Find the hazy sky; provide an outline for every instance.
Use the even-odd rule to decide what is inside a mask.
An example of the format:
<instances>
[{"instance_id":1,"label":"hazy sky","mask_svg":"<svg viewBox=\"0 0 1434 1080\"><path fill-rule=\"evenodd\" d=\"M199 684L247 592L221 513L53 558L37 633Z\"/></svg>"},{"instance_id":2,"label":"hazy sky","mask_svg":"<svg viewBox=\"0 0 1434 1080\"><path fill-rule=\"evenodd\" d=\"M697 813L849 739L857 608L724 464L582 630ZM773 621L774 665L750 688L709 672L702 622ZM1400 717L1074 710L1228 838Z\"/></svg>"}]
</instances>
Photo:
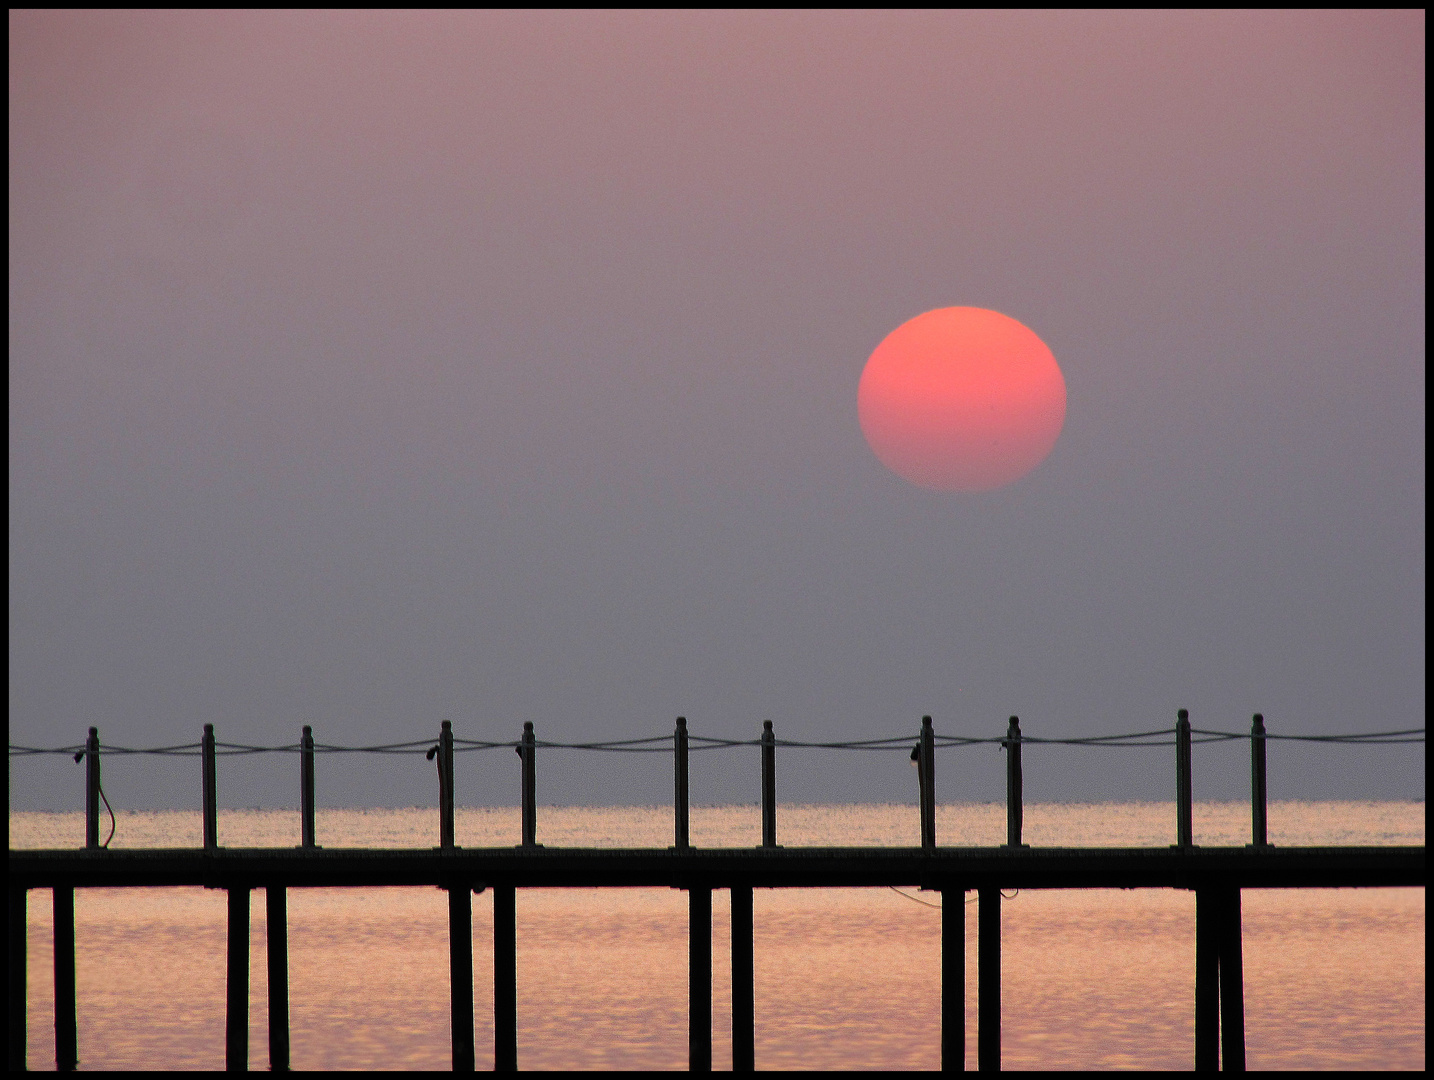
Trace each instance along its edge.
<instances>
[{"instance_id":1,"label":"hazy sky","mask_svg":"<svg viewBox=\"0 0 1434 1080\"><path fill-rule=\"evenodd\" d=\"M667 733L681 713L698 733L753 737L766 717L791 739L913 735L926 712L944 733L998 735L1013 712L1031 735L1110 733L1169 726L1183 706L1197 725L1321 733L1421 726L1424 692L1424 17L1422 13L10 13L10 740L24 745L77 743L91 723L113 744L194 742L207 721L228 741L292 742L307 722L322 740L350 743L429 737L447 717L463 737L617 737ZM1026 479L986 495L932 493L901 480L876 461L857 426L856 381L877 342L912 315L951 304L990 307L1023 321L1050 345L1068 382L1067 425L1050 458ZM1270 751L1272 797L1424 797L1423 747L1277 747ZM1171 751L1028 750L1029 800L1171 798ZM671 797L669 759L551 752L539 760L540 803L661 802ZM793 800L914 800L906 755L783 751L778 796ZM343 805L430 804L434 768L420 756L320 759L320 800ZM105 787L117 807L198 805L197 761L108 758ZM219 785L226 806L296 802L293 757L226 759ZM65 758L11 763L11 807L79 808L82 768ZM1004 758L989 746L939 755L940 799L999 797ZM756 800L755 750L695 757L694 799ZM461 803L514 803L518 760L506 749L459 759ZM1196 748L1196 797L1246 798L1247 750L1237 744Z\"/></svg>"}]
</instances>

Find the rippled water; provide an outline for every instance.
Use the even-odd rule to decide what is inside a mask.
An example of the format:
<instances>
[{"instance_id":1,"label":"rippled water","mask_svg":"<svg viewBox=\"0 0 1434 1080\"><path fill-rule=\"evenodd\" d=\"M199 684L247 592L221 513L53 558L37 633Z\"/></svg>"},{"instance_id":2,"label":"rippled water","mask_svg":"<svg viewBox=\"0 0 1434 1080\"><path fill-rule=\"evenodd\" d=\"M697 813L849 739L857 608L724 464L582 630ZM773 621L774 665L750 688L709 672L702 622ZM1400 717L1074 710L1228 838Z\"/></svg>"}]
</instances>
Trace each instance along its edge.
<instances>
[{"instance_id":1,"label":"rippled water","mask_svg":"<svg viewBox=\"0 0 1434 1080\"><path fill-rule=\"evenodd\" d=\"M1003 1067L1189 1069L1193 1059L1194 894L1171 890L1025 891L1003 904ZM940 895L883 889L758 890L754 897L757 1067L795 1069L935 1069L940 1063L939 911ZM1245 890L1243 902L1248 1064L1265 1069L1424 1069L1424 890L1363 890ZM686 1068L686 894L668 889L528 890L517 893L519 1062L526 1069ZM289 898L292 1062L295 1069L449 1069L447 899L438 889L291 889ZM179 889L80 889L76 895L79 1049L82 1069L218 1069L223 1067L226 902L222 891ZM1280 844L1423 844L1423 803L1290 803L1270 806L1271 838ZM1174 829L1170 804L1027 806L1024 838L1034 845L1167 845ZM918 843L915 809L901 806L782 806L779 838L787 845L908 845ZM538 839L551 846L665 846L672 841L669 808L541 808ZM327 847L430 847L438 843L433 809L318 811L318 841ZM54 1067L52 929L49 891L30 893L28 1051L31 1068ZM475 1038L478 1068L493 1066L491 894L474 897ZM113 847L198 847L202 829L197 812L120 813ZM713 902L714 1067L731 1067L727 897L718 891ZM236 847L297 845L298 815L282 811L223 811L219 842ZM760 841L760 818L755 806L693 809L692 839L699 847L750 846ZM1004 810L995 804L939 807L938 834L943 843L996 845L1004 841ZM256 889L251 914L251 1069L267 1068L264 902ZM11 813L10 842L14 848L79 847L84 837L80 814ZM476 847L513 844L520 834L517 810L458 810L457 842ZM1248 839L1247 805L1198 804L1196 842L1239 845ZM975 1067L976 904L967 905L967 1066Z\"/></svg>"}]
</instances>

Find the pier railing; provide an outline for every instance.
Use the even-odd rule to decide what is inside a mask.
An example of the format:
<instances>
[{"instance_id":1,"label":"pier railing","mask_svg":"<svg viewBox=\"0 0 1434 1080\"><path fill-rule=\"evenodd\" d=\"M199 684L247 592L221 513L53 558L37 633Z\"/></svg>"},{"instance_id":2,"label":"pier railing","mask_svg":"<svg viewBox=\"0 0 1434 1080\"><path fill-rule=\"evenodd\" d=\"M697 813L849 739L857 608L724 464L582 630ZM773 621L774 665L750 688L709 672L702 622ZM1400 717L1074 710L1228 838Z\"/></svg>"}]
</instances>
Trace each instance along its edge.
<instances>
[{"instance_id":1,"label":"pier railing","mask_svg":"<svg viewBox=\"0 0 1434 1080\"><path fill-rule=\"evenodd\" d=\"M493 889L495 1065L500 1070L517 1068L515 888L671 886L690 892L689 1063L695 1071L711 1070L711 895L714 888L731 890L734 1070L754 1069L752 888L914 885L959 898L971 890L978 895L978 1067L1000 1068L1000 889L1005 888L1182 888L1196 891L1195 1068L1245 1067L1240 895L1242 888L1424 885L1424 847L1278 848L1268 843L1266 751L1269 740L1381 745L1424 742L1424 728L1346 735L1296 735L1270 732L1256 713L1248 733L1193 728L1184 709L1173 727L1119 735L1060 738L1023 736L1017 716L994 737L939 735L927 716L914 736L835 742L780 740L769 720L756 740L697 736L679 717L672 736L576 743L539 740L530 722L513 742L461 739L444 720L437 738L360 747L318 743L306 725L297 744L266 746L220 742L211 723L198 743L142 748L103 745L94 726L82 745L46 748L10 745L11 757L66 753L85 763L85 849L9 852L9 1060L12 1070L25 1068L26 909L29 888L51 888L54 910L57 1067L71 1070L78 1064L74 974L74 888L199 885L229 890L226 1060L230 1069L245 1069L248 1061L248 936L250 892L264 887L268 912L271 1067L283 1071L289 1063L286 889L293 887L436 884L449 892L453 1065L459 1071L473 1069L471 894ZM1023 842L1022 749L1026 744L1175 748L1175 843L1166 848L1088 849L1033 848ZM909 752L918 778L920 848L783 848L777 843L776 754L777 747ZM671 754L674 768L674 843L668 849L598 850L544 848L537 841L536 752L549 749ZM438 847L430 851L322 850L315 841L315 756L326 753L424 754L438 770ZM116 822L101 783L101 759L109 753L200 757L205 846L198 850L109 850ZM289 752L300 756L301 846L296 849L228 849L220 847L217 808L218 757ZM748 746L760 749L762 844L757 848L700 850L690 845L688 778L692 753ZM1007 843L997 848L937 846L935 807L936 750L991 743L1006 751ZM454 842L455 754L512 747L521 758L521 836L513 848L463 849ZM1193 842L1191 785L1193 744L1241 739L1251 746L1251 843L1242 848L1197 847ZM942 1067L964 1065L964 904L942 904ZM100 842L100 805L109 812L110 836Z\"/></svg>"}]
</instances>

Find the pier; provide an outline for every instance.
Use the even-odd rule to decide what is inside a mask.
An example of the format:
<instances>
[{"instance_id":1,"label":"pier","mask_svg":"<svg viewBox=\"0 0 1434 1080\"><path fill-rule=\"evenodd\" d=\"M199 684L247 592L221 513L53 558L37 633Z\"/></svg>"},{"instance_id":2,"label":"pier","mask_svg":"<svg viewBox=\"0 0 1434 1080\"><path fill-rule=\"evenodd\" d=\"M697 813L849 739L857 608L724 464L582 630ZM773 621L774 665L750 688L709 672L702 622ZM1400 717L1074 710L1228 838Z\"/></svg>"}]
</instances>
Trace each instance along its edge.
<instances>
[{"instance_id":1,"label":"pier","mask_svg":"<svg viewBox=\"0 0 1434 1080\"><path fill-rule=\"evenodd\" d=\"M515 889L674 887L689 893L689 1067L694 1071L711 1071L711 945L713 892L730 892L734 1071L754 1070L752 889L911 886L962 899L969 890L978 894L978 1069L1000 1069L1000 889L1156 888L1193 890L1196 895L1195 1036L1192 1061L1197 1070L1244 1070L1245 1050L1240 899L1242 888L1424 887L1425 847L1275 847L1267 841L1265 747L1270 735L1257 714L1249 735L1196 731L1182 709L1174 730L1115 737L1137 745L1174 745L1176 752L1175 844L1158 848L1039 848L1023 844L1021 743L1093 741L1023 739L1016 717L999 739L939 737L926 717L911 749L918 773L921 846L906 848L784 848L777 845L775 750L781 744L768 722L757 741L699 740L679 717L673 736L623 743L639 747L663 741L674 766L674 843L659 849L562 849L537 844L536 757L543 745L527 723L519 741L466 744L478 748L513 747L521 757L522 831L514 847L465 849L454 844L455 736L446 721L435 745L397 744L435 760L439 779L438 846L429 850L322 849L314 841L314 754L319 751L308 728L294 747L240 749L298 752L300 759L302 846L282 849L232 849L218 845L216 758L224 748L208 724L195 755L202 758L204 848L108 851L99 841L101 744L93 727L83 747L15 753L64 752L86 757L86 848L9 852L10 1068L25 1068L26 912L29 889L53 890L57 1068L65 1072L78 1064L74 961L74 889L197 886L227 890L229 900L226 1061L230 1070L245 1070L248 1062L249 904L252 889L265 889L268 919L269 1047L271 1069L289 1068L286 895L289 888L401 886L445 888L449 898L452 1061L455 1072L474 1068L472 894L493 890L495 1067L501 1072L518 1069ZM688 772L692 742L760 747L763 821L762 846L737 849L695 849L688 840ZM975 742L998 742L1007 752L1007 843L999 847L951 847L936 842L935 749ZM1197 847L1191 840L1191 745L1198 738L1249 738L1251 745L1251 843L1241 847ZM942 1069L965 1067L965 904L942 905ZM1325 737L1321 741L1423 742L1423 729L1366 736ZM908 737L841 745L903 751L914 742Z\"/></svg>"}]
</instances>

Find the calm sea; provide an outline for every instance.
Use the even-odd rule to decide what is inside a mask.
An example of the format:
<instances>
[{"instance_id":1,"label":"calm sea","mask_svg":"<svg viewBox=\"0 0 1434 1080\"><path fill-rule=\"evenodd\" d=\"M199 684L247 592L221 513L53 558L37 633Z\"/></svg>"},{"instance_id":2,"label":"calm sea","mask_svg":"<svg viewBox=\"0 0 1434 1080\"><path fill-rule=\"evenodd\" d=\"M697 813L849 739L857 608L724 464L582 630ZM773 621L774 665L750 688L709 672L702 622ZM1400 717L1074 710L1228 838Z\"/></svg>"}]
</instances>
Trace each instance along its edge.
<instances>
[{"instance_id":1,"label":"calm sea","mask_svg":"<svg viewBox=\"0 0 1434 1080\"><path fill-rule=\"evenodd\" d=\"M1003 1064L1016 1069L1189 1069L1193 1059L1194 897L1186 891L1024 891L1003 903ZM759 890L754 899L757 1067L794 1069L934 1069L939 1067L939 922L939 894L872 890ZM1423 889L1363 890L1246 890L1243 901L1248 1063L1254 1069L1424 1069L1425 941ZM532 890L517 896L520 1067L532 1069L686 1068L686 897L679 890ZM289 896L292 1060L295 1069L449 1069L447 900L437 889L292 890ZM223 1068L226 894L196 889L80 890L76 896L79 1047L82 1069L218 1069ZM1281 844L1424 844L1423 803L1288 803L1270 808L1271 838ZM1026 839L1034 845L1168 845L1174 827L1170 804L1027 806ZM902 806L780 806L780 838L785 845L908 845L918 843L915 809ZM672 825L669 808L539 809L539 840L551 846L667 846ZM326 847L432 847L438 842L435 810L320 810L317 839ZM29 1064L54 1067L51 906L48 891L34 891L29 900ZM492 1068L491 896L474 897L475 1035L479 1068ZM200 846L197 812L120 813L113 847ZM297 845L294 811L223 811L219 842L234 847ZM730 984L726 896L714 894L714 1067L730 1067ZM756 807L693 808L692 837L697 846L750 846L760 841ZM951 844L1000 844L1005 812L998 805L951 805L938 809L938 836ZM251 1069L267 1068L264 902L257 890L252 901ZM10 813L10 844L16 848L82 846L80 814ZM516 809L459 810L457 843L475 847L513 844L520 834ZM1240 845L1248 839L1248 806L1202 803L1196 807L1197 843ZM967 914L967 1067L975 1067L976 904Z\"/></svg>"}]
</instances>

